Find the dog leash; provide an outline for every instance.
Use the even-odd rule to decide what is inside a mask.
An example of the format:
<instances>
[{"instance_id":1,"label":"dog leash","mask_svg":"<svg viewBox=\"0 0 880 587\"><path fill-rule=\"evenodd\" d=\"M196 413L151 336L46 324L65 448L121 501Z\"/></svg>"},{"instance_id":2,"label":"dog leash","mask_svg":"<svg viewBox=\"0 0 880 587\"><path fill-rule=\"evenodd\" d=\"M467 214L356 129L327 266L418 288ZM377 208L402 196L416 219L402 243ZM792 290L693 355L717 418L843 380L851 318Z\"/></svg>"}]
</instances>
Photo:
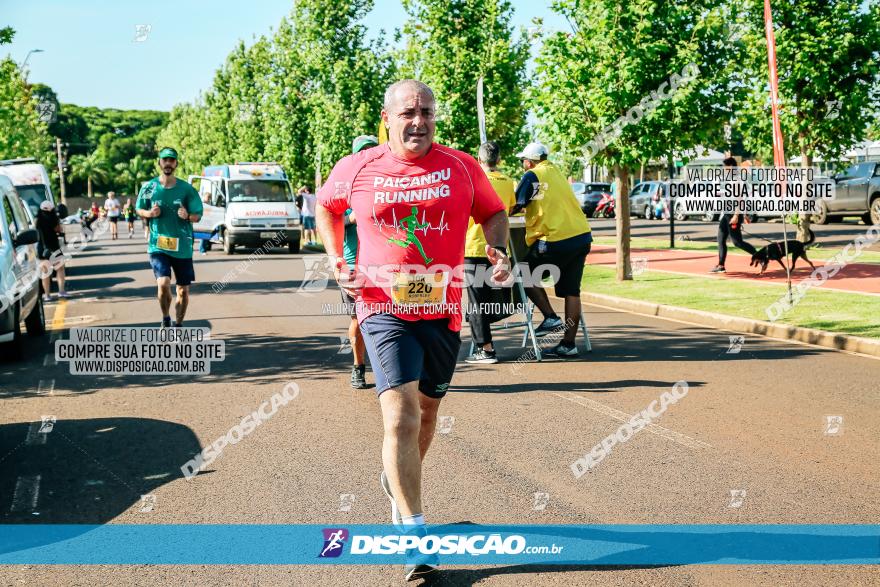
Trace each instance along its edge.
<instances>
[{"instance_id":1,"label":"dog leash","mask_svg":"<svg viewBox=\"0 0 880 587\"><path fill-rule=\"evenodd\" d=\"M772 244L777 241L774 241L766 238L762 236L753 234L741 227L741 231L747 235L756 238L758 238ZM787 238L787 233L786 236Z\"/></svg>"}]
</instances>

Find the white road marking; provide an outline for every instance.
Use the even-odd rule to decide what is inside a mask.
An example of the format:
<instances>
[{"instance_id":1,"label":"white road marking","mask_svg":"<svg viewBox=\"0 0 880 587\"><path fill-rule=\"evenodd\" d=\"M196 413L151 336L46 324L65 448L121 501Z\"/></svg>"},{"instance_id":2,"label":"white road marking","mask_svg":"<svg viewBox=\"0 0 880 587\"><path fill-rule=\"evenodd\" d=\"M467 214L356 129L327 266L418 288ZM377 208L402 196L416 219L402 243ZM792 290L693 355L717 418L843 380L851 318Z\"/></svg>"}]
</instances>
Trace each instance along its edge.
<instances>
[{"instance_id":1,"label":"white road marking","mask_svg":"<svg viewBox=\"0 0 880 587\"><path fill-rule=\"evenodd\" d=\"M28 511L34 511L37 507L41 477L39 474L34 476L23 476L18 478L16 484L13 495L12 504L10 510L11 512Z\"/></svg>"},{"instance_id":2,"label":"white road marking","mask_svg":"<svg viewBox=\"0 0 880 587\"><path fill-rule=\"evenodd\" d=\"M43 433L38 433L43 423L39 422L32 422L28 430L25 441L25 445L45 445L47 440L47 434Z\"/></svg>"},{"instance_id":3,"label":"white road marking","mask_svg":"<svg viewBox=\"0 0 880 587\"><path fill-rule=\"evenodd\" d=\"M554 392L553 395L603 414L621 422L630 422L632 415L610 407L606 405L584 397L571 394L563 394ZM678 443L686 447L699 449L714 448L709 444L698 440L685 435L652 423L647 425L644 429L654 434L668 439Z\"/></svg>"},{"instance_id":4,"label":"white road marking","mask_svg":"<svg viewBox=\"0 0 880 587\"><path fill-rule=\"evenodd\" d=\"M45 380L39 380L38 384L37 393L39 395L54 395L55 379L51 379L47 381Z\"/></svg>"}]
</instances>

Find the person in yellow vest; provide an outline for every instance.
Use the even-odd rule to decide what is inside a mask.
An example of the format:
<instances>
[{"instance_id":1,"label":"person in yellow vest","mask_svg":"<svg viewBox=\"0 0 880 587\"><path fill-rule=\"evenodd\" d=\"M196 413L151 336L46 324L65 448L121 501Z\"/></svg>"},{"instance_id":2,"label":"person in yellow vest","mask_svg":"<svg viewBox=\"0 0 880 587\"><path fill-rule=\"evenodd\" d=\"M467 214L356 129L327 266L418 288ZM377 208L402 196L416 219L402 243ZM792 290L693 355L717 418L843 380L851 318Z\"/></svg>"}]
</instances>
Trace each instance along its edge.
<instances>
[{"instance_id":1,"label":"person in yellow vest","mask_svg":"<svg viewBox=\"0 0 880 587\"><path fill-rule=\"evenodd\" d=\"M471 218L466 236L465 253L466 282L468 286L468 308L467 317L475 347L475 352L464 360L469 364L493 364L498 362L491 335L491 324L510 315L503 312L497 312L491 307L497 305L501 307L512 300L510 288L492 287L488 280L493 265L486 256L487 241L480 225ZM497 169L500 158L500 150L497 144L491 141L481 144L478 154L479 162L496 193L509 211L515 203L515 182Z\"/></svg>"},{"instance_id":2,"label":"person in yellow vest","mask_svg":"<svg viewBox=\"0 0 880 587\"><path fill-rule=\"evenodd\" d=\"M564 329L563 339L548 353L563 357L576 357L578 353L575 341L581 315L580 287L586 257L590 250L592 241L591 228L575 197L571 187L560 170L547 159L548 151L543 144L534 142L529 144L517 155L526 171L516 190L516 202L510 214L514 214L524 209L526 218L526 245L530 248L524 260L531 269L543 264L557 266L560 274L554 286L556 296L565 298L565 324L552 309L546 291L538 284L529 284L525 292L545 317L535 332L538 337Z\"/></svg>"}]
</instances>

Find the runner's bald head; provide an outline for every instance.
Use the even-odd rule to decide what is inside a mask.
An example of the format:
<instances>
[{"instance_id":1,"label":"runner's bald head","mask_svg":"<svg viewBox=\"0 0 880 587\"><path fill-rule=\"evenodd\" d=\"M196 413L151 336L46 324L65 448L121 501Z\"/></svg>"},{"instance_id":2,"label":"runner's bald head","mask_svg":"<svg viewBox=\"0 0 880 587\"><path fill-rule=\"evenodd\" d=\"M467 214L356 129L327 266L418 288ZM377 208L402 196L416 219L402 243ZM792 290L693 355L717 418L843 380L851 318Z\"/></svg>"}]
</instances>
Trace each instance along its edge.
<instances>
[{"instance_id":1,"label":"runner's bald head","mask_svg":"<svg viewBox=\"0 0 880 587\"><path fill-rule=\"evenodd\" d=\"M388 131L388 141L391 152L402 158L413 160L426 155L431 147L436 128L435 117L435 100L433 92L426 84L412 79L406 79L393 84L386 90L384 106L382 112L382 120Z\"/></svg>"},{"instance_id":2,"label":"runner's bald head","mask_svg":"<svg viewBox=\"0 0 880 587\"><path fill-rule=\"evenodd\" d=\"M385 93L383 107L386 111L390 111L393 107L395 103L397 92L402 89L409 90L415 90L419 93L430 98L431 103L435 102L434 94L430 87L420 81L413 79L403 79L392 84L387 88Z\"/></svg>"}]
</instances>

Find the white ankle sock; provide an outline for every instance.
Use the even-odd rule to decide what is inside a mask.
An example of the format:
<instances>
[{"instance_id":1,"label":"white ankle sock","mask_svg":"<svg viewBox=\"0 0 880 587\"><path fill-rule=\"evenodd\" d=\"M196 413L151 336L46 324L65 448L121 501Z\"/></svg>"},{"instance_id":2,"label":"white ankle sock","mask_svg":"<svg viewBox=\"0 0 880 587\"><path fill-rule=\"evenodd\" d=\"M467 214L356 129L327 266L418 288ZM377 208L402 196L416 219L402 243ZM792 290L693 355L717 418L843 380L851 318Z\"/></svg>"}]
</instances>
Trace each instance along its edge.
<instances>
[{"instance_id":1,"label":"white ankle sock","mask_svg":"<svg viewBox=\"0 0 880 587\"><path fill-rule=\"evenodd\" d=\"M402 516L402 524L405 526L417 525L424 526L425 524L425 519L423 513L419 513L411 516Z\"/></svg>"}]
</instances>

